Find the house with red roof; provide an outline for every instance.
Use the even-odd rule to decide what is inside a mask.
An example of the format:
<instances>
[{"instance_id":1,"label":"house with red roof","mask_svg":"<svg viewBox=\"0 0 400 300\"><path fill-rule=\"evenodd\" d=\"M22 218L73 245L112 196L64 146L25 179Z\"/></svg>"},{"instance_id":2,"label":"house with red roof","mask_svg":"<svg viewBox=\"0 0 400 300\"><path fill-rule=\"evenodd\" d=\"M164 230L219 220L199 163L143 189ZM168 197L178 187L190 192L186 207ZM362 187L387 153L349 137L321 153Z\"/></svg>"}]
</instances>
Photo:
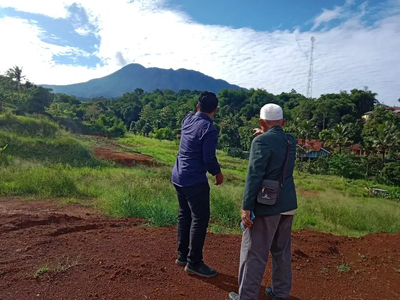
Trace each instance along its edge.
<instances>
[{"instance_id":1,"label":"house with red roof","mask_svg":"<svg viewBox=\"0 0 400 300\"><path fill-rule=\"evenodd\" d=\"M315 139L298 139L297 144L297 146L301 148L304 151L301 151L301 157L306 158L310 158L325 157L329 156L330 152L326 149L323 146L323 141Z\"/></svg>"},{"instance_id":2,"label":"house with red roof","mask_svg":"<svg viewBox=\"0 0 400 300\"><path fill-rule=\"evenodd\" d=\"M349 147L349 148L352 154L354 155L363 156L367 156L367 152L358 144L355 144Z\"/></svg>"}]
</instances>

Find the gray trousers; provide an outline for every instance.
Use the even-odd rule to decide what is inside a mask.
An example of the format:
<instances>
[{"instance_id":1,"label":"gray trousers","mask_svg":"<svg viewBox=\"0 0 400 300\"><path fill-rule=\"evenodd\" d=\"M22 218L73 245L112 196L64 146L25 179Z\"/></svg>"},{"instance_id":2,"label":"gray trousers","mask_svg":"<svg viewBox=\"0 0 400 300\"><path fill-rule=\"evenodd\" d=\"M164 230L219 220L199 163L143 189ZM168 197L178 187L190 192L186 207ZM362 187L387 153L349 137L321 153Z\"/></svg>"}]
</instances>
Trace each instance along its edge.
<instances>
[{"instance_id":1,"label":"gray trousers","mask_svg":"<svg viewBox=\"0 0 400 300\"><path fill-rule=\"evenodd\" d=\"M293 219L293 215L273 215L269 216L256 216L251 227L246 229L243 234L241 248L239 274L239 300L257 300L262 280L267 264L269 252L271 252L272 260L272 286L274 294L278 297L284 298L289 297L292 284L291 251L291 232Z\"/></svg>"}]
</instances>

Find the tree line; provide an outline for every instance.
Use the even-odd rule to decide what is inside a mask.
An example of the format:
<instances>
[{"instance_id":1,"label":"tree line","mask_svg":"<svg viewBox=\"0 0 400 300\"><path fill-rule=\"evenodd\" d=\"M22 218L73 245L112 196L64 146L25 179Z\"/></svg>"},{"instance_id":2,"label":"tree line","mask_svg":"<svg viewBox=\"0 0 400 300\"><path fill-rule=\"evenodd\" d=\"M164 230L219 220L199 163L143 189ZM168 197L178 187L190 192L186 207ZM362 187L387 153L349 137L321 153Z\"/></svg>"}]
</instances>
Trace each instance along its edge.
<instances>
[{"instance_id":1,"label":"tree line","mask_svg":"<svg viewBox=\"0 0 400 300\"><path fill-rule=\"evenodd\" d=\"M363 166L361 174L356 175L346 174L345 167L337 165L336 169L343 169L341 176L363 178L370 175L377 176L390 163L391 173L399 174L387 180L400 185L400 167L396 161L399 157L400 143L400 117L377 101L375 93L365 88L322 95L316 99L309 99L294 90L275 95L263 89L237 90L223 90L217 95L220 102L220 108L215 118L215 124L219 132L219 147L231 154L239 156L250 149L253 130L258 124L260 107L268 103L274 103L281 106L288 121L285 130L291 132L299 139L321 139L324 143L324 147L331 151L331 159L310 161L305 161L299 153L299 168L311 172L329 172L323 170L333 168L325 165L327 161L341 157L340 161L356 161ZM25 78L21 68L15 66L0 76L0 110L11 110L16 114L35 114L46 115L68 130L77 133L119 137L130 131L136 134L160 139L173 140L179 136L181 122L190 110L195 112L199 91L182 90L176 93L170 90L155 90L149 94L140 89L125 94L118 99L97 98L81 101L73 96L62 94L54 94L49 90L34 84ZM361 159L349 155L348 147L354 144L358 145L366 155ZM376 170L370 166L374 164L379 165ZM368 120L362 119L369 111ZM332 166L338 163L332 161Z\"/></svg>"}]
</instances>

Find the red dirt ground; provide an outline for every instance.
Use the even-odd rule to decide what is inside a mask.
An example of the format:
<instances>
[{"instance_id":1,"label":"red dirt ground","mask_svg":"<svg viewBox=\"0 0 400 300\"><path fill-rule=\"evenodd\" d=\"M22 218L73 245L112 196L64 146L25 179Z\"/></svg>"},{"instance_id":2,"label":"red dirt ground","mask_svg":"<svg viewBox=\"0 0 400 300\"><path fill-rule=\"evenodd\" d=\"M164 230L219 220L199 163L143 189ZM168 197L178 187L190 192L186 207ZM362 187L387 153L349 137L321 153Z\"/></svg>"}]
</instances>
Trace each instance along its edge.
<instances>
[{"instance_id":1,"label":"red dirt ground","mask_svg":"<svg viewBox=\"0 0 400 300\"><path fill-rule=\"evenodd\" d=\"M151 166L158 166L159 164L151 156L140 154L142 153L126 150L125 148L124 152L120 152L114 147L99 147L94 149L94 155L96 158L110 160L117 162L125 166L131 167L138 164L142 165Z\"/></svg>"},{"instance_id":2,"label":"red dirt ground","mask_svg":"<svg viewBox=\"0 0 400 300\"><path fill-rule=\"evenodd\" d=\"M136 219L123 219L115 220L100 216L92 209L78 205L63 205L50 201L24 201L4 197L0 201L0 299L8 300L43 299L150 299L158 300L179 299L208 299L212 300L227 299L228 291L237 291L237 274L241 236L208 234L205 250L205 261L218 270L221 274L213 279L201 279L189 276L179 267L174 265L176 236L176 228L152 228L141 226L142 222ZM376 234L357 239L307 231L293 232L293 254L294 284L291 299L341 299L400 299L400 274L395 271L400 268L400 234ZM349 272L338 273L337 266L346 262L350 268ZM34 273L40 268L47 265L51 270L34 278ZM262 284L270 282L269 267ZM261 291L259 299L266 299Z\"/></svg>"}]
</instances>

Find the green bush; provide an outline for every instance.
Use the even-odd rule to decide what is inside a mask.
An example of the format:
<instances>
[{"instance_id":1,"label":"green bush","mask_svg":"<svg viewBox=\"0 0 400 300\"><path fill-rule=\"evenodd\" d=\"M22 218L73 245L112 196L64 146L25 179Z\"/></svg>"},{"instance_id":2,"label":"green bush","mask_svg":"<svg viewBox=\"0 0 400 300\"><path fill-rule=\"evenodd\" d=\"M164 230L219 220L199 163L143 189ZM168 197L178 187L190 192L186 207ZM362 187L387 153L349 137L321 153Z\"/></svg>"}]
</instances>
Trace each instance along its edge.
<instances>
[{"instance_id":1,"label":"green bush","mask_svg":"<svg viewBox=\"0 0 400 300\"><path fill-rule=\"evenodd\" d=\"M166 128L162 128L155 130L154 138L161 140L174 140L175 136L172 130L168 127Z\"/></svg>"},{"instance_id":2,"label":"green bush","mask_svg":"<svg viewBox=\"0 0 400 300\"><path fill-rule=\"evenodd\" d=\"M357 162L354 158L347 154L333 154L329 159L329 170L330 174L347 178L354 179L361 179L365 177L365 170L363 173L363 168L360 163Z\"/></svg>"},{"instance_id":3,"label":"green bush","mask_svg":"<svg viewBox=\"0 0 400 300\"><path fill-rule=\"evenodd\" d=\"M385 184L394 185L400 186L400 164L398 163L390 162L392 163L386 163L383 168L379 175L378 180L383 183Z\"/></svg>"}]
</instances>

